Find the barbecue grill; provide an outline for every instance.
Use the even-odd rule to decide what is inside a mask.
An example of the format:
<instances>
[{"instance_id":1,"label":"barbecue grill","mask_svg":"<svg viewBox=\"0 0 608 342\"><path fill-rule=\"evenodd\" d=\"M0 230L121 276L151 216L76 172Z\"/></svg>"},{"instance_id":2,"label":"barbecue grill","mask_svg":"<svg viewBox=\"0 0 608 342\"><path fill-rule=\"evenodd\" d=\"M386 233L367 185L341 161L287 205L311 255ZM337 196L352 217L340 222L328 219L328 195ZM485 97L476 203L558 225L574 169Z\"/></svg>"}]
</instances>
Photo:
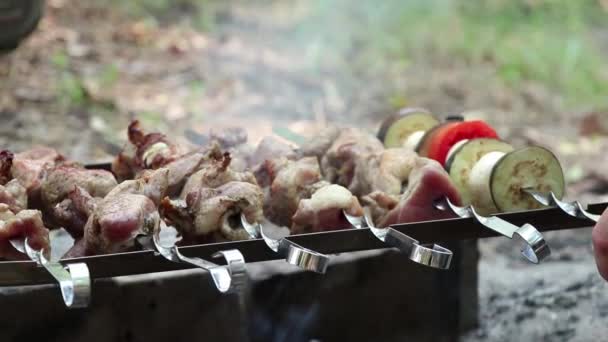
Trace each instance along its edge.
<instances>
[{"instance_id":1,"label":"barbecue grill","mask_svg":"<svg viewBox=\"0 0 608 342\"><path fill-rule=\"evenodd\" d=\"M78 333L64 338L96 340L163 340L173 335L164 329L179 330L184 338L200 337L220 340L267 339L287 324L281 315L294 316L300 328L286 332L295 340L371 339L369 321L363 318L359 329L348 327L349 323L362 317L337 314L346 299L341 296L350 273L357 272L360 276L381 279L395 278L394 285L379 289L377 309L372 302L375 295L360 301L378 315L388 311L391 290L400 293L411 305L398 320L387 320L385 329L391 329L390 334L377 333L376 337L407 336L422 340L455 340L460 332L476 325L477 313L476 266L478 255L475 239L507 235L504 231L491 229L491 225L473 214L459 218L393 225L381 239L370 222L353 229L289 236L289 248L295 253L304 253L291 262L288 254L272 250L269 240L281 243L266 236L252 240L185 246L171 252L154 239L141 239L147 250L61 260L66 269L42 260L0 262L0 285L12 287L1 299L5 307L16 307L15 322L45 322L50 327L59 327L67 321L76 321ZM538 232L589 227L595 215L599 215L608 205L602 202L574 212L563 205L541 209L501 214L491 217L520 227L527 223L538 228ZM20 324L3 326L4 336L44 337ZM364 255L344 263L338 253L374 251L384 251L374 258ZM266 262L270 262L289 273L269 278L260 274ZM335 260L326 273L327 263L320 269L306 266L320 256ZM104 335L91 335L97 319L114 327ZM142 316L159 323L158 329L128 320L132 316ZM296 266L326 274L302 273L284 261ZM227 270L228 285L213 270ZM43 309L34 312L23 304L33 302ZM254 268L248 282L245 275L244 264ZM219 252L229 264L223 268L221 259L215 264ZM217 322L218 317L229 317L232 322ZM182 317L189 317L189 324L178 324ZM98 164L89 168L109 168L109 164ZM124 301L129 304L119 309L113 305ZM424 247L429 243L437 243L446 247ZM385 252L394 246L401 253ZM296 284L297 293L291 293L291 283ZM522 252L531 246L523 240ZM423 256L412 257L421 248ZM396 321L409 322L404 326L397 325ZM63 296L58 296L57 281ZM241 328L235 330L232 320ZM337 313L330 308L338 305Z\"/></svg>"}]
</instances>

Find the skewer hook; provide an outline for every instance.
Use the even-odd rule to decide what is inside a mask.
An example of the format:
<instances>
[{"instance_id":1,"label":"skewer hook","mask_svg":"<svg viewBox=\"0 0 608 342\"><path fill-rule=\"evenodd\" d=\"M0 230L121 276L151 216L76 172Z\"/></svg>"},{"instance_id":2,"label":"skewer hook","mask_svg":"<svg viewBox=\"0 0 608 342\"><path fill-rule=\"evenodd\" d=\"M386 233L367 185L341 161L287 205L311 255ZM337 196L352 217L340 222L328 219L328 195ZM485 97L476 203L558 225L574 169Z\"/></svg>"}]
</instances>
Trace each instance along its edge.
<instances>
[{"instance_id":1,"label":"skewer hook","mask_svg":"<svg viewBox=\"0 0 608 342\"><path fill-rule=\"evenodd\" d=\"M537 202L546 206L556 206L569 215L575 217L583 219L587 219L592 221L596 223L599 221L600 215L591 214L586 210L584 209L579 201L570 202L566 202L559 200L553 192L547 193L539 192L534 190L530 188L527 188L522 190L527 193L533 197Z\"/></svg>"},{"instance_id":2,"label":"skewer hook","mask_svg":"<svg viewBox=\"0 0 608 342\"><path fill-rule=\"evenodd\" d=\"M449 269L453 254L450 250L438 245L434 244L432 246L420 244L417 240L392 228L377 228L372 221L371 214L368 207L364 208L364 217L350 215L343 211L343 214L349 222L356 228L360 229L369 228L376 238L390 246L398 249L403 253L407 255L409 259L419 264L430 267L440 269Z\"/></svg>"},{"instance_id":3,"label":"skewer hook","mask_svg":"<svg viewBox=\"0 0 608 342\"><path fill-rule=\"evenodd\" d=\"M28 237L23 240L17 239L8 240L14 248L22 253L26 254L30 259L46 269L58 283L61 291L63 300L67 308L84 308L89 306L91 295L91 281L88 266L84 263L69 263L65 265L58 262L53 262L47 259L43 250L37 250L32 248L28 242Z\"/></svg>"},{"instance_id":4,"label":"skewer hook","mask_svg":"<svg viewBox=\"0 0 608 342\"><path fill-rule=\"evenodd\" d=\"M305 270L323 274L325 273L329 264L329 258L327 255L319 253L301 246L288 239L289 238L273 239L265 234L263 226L259 223L252 224L248 222L245 216L241 213L241 223L243 227L252 238L257 238L262 237L267 246L276 253L278 253L284 256L287 263L291 264Z\"/></svg>"},{"instance_id":5,"label":"skewer hook","mask_svg":"<svg viewBox=\"0 0 608 342\"><path fill-rule=\"evenodd\" d=\"M437 209L446 211L450 210L458 216L462 218L474 218L485 227L490 229L502 235L512 239L514 238L518 241L522 243L522 247L521 252L524 257L531 262L537 264L550 255L550 249L540 232L533 226L529 224L525 224L519 227L508 222L498 217L493 216L489 217L479 215L472 206L461 207L453 204L448 198L445 198L434 204Z\"/></svg>"},{"instance_id":6,"label":"skewer hook","mask_svg":"<svg viewBox=\"0 0 608 342\"><path fill-rule=\"evenodd\" d=\"M232 249L218 252L213 255L214 258L224 257L226 261L226 265L219 265L201 258L189 257L185 256L179 251L179 247L174 244L170 246L162 246L160 239L160 231L152 234L150 243L150 236L143 235L138 239L139 243L147 248L155 251L168 260L177 263L185 263L209 272L215 286L220 293L235 293L239 294L243 293L247 283L247 277L245 261L243 255L237 249ZM163 222L160 227L167 227Z\"/></svg>"}]
</instances>

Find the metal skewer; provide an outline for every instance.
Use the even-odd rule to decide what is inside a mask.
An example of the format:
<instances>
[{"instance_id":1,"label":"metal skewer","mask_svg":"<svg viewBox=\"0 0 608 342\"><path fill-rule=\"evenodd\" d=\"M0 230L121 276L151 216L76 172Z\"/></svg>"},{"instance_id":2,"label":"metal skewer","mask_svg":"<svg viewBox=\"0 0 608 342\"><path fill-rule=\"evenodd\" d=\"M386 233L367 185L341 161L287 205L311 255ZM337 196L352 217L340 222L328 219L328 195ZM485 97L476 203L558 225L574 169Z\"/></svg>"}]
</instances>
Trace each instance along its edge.
<instances>
[{"instance_id":1,"label":"metal skewer","mask_svg":"<svg viewBox=\"0 0 608 342\"><path fill-rule=\"evenodd\" d=\"M268 247L273 251L285 257L286 262L305 270L320 273L325 273L329 264L329 258L328 256L303 247L289 240L288 238L274 239L268 236L264 232L263 225L258 223L252 224L248 222L245 216L241 213L241 223L244 228L252 238L258 238L261 236Z\"/></svg>"},{"instance_id":2,"label":"metal skewer","mask_svg":"<svg viewBox=\"0 0 608 342\"><path fill-rule=\"evenodd\" d=\"M575 217L584 219L588 219L596 223L599 221L600 215L591 214L586 210L584 209L579 201L569 202L564 202L557 198L553 192L547 193L539 192L534 190L530 188L526 188L522 190L529 194L538 202L546 206L556 206L569 215Z\"/></svg>"},{"instance_id":3,"label":"metal skewer","mask_svg":"<svg viewBox=\"0 0 608 342\"><path fill-rule=\"evenodd\" d=\"M13 239L9 240L10 244L17 250L27 255L30 259L46 269L46 271L58 282L62 295L63 300L67 308L84 308L89 306L91 295L91 281L88 266L84 263L69 263L65 266L58 262L53 262L47 259L44 254L44 250L37 250L32 248L28 242L28 238L23 239Z\"/></svg>"},{"instance_id":4,"label":"metal skewer","mask_svg":"<svg viewBox=\"0 0 608 342\"><path fill-rule=\"evenodd\" d=\"M494 216L488 217L479 215L472 206L461 207L453 204L447 197L435 204L436 208L442 210L450 210L458 216L462 218L474 218L482 225L502 235L512 239L514 238L523 244L521 251L523 256L531 262L537 264L550 255L550 249L540 232L533 226L527 223L519 227L508 222L498 217Z\"/></svg>"},{"instance_id":5,"label":"metal skewer","mask_svg":"<svg viewBox=\"0 0 608 342\"><path fill-rule=\"evenodd\" d=\"M215 286L220 293L242 293L246 287L248 277L247 277L245 261L243 256L238 250L234 249L219 251L211 256L215 258L223 257L226 261L226 266L219 265L201 258L187 257L180 253L179 247L174 244L170 246L163 246L160 240L159 231L150 236L142 235L138 240L140 244L157 252L167 260L178 263L185 263L209 272ZM160 227L166 227L163 222Z\"/></svg>"},{"instance_id":6,"label":"metal skewer","mask_svg":"<svg viewBox=\"0 0 608 342\"><path fill-rule=\"evenodd\" d=\"M377 228L372 221L371 214L367 206L364 210L364 217L350 215L343 210L343 214L346 218L355 228L362 229L369 228L373 235L385 244L398 249L409 257L409 259L419 264L430 267L440 269L449 269L453 254L450 250L438 245L434 244L429 248L428 245L422 245L416 240L407 235L400 232L392 228Z\"/></svg>"}]
</instances>

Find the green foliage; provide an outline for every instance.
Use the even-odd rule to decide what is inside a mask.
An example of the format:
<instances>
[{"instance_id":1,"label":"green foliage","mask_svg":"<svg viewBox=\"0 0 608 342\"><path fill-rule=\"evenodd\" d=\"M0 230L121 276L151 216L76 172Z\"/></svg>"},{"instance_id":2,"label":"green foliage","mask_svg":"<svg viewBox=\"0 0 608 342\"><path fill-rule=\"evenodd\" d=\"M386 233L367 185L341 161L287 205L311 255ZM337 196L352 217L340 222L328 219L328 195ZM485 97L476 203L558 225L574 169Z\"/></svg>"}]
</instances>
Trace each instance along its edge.
<instances>
[{"instance_id":1,"label":"green foliage","mask_svg":"<svg viewBox=\"0 0 608 342\"><path fill-rule=\"evenodd\" d=\"M357 69L373 73L386 69L387 62L407 67L421 62L433 65L449 65L456 61L466 65L484 64L494 68L499 81L515 88L528 81L539 82L561 94L569 105L608 105L608 63L605 57L608 47L604 44L604 51L600 50L598 36L608 30L608 13L601 6L598 0L408 0L361 1L356 3L348 0L316 0L313 14L299 25L295 33L295 44L314 37L323 48L312 49L324 60L344 58ZM342 53L332 53L336 48Z\"/></svg>"},{"instance_id":2,"label":"green foliage","mask_svg":"<svg viewBox=\"0 0 608 342\"><path fill-rule=\"evenodd\" d=\"M69 56L63 51L59 51L57 52L51 56L51 63L57 68L61 70L66 70L69 66L70 61L69 60Z\"/></svg>"},{"instance_id":3,"label":"green foliage","mask_svg":"<svg viewBox=\"0 0 608 342\"><path fill-rule=\"evenodd\" d=\"M451 1L410 1L410 7L399 6L391 8L392 13L398 13L384 28L384 32L375 34L394 35L403 38L392 44L390 39L379 39L385 50L395 55L412 56L419 59L437 58L444 60L461 59L470 64L488 64L494 66L499 77L510 86L517 87L524 81L537 81L562 94L570 105L594 104L607 105L605 94L608 90L608 65L604 57L605 51L598 50L594 33L607 29L608 15L597 1L589 0L527 0L497 0L479 1L455 0Z\"/></svg>"},{"instance_id":4,"label":"green foliage","mask_svg":"<svg viewBox=\"0 0 608 342\"><path fill-rule=\"evenodd\" d=\"M65 72L61 78L58 87L59 92L58 94L60 102L65 106L78 106L82 105L86 102L87 98L86 92L81 80L69 72Z\"/></svg>"},{"instance_id":5,"label":"green foliage","mask_svg":"<svg viewBox=\"0 0 608 342\"><path fill-rule=\"evenodd\" d=\"M187 18L194 27L202 31L211 31L215 26L215 19L214 14L216 7L222 1L214 0L135 0L129 1L111 0L114 4L123 8L133 16L147 19L151 19L155 21L159 19L171 21L179 19Z\"/></svg>"},{"instance_id":6,"label":"green foliage","mask_svg":"<svg viewBox=\"0 0 608 342\"><path fill-rule=\"evenodd\" d=\"M110 87L115 84L115 83L118 79L120 75L120 71L116 65L114 64L109 64L104 67L99 77L100 79L100 84L104 87Z\"/></svg>"}]
</instances>

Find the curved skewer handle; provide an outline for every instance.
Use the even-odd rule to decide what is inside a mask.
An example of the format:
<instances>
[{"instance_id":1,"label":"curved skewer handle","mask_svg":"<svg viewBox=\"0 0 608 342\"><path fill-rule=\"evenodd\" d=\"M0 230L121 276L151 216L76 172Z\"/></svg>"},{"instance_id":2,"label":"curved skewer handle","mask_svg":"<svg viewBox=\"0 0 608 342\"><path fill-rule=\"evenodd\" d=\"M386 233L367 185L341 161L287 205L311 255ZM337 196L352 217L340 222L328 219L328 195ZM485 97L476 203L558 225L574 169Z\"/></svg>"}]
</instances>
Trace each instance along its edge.
<instances>
[{"instance_id":1,"label":"curved skewer handle","mask_svg":"<svg viewBox=\"0 0 608 342\"><path fill-rule=\"evenodd\" d=\"M546 206L556 206L562 210L562 211L571 216L583 219L587 219L596 223L599 221L600 215L592 214L585 210L582 205L579 201L569 202L565 202L559 199L553 192L547 193L539 192L529 188L522 190L532 196L537 202Z\"/></svg>"},{"instance_id":2,"label":"curved skewer handle","mask_svg":"<svg viewBox=\"0 0 608 342\"><path fill-rule=\"evenodd\" d=\"M227 266L221 266L203 259L184 256L176 245L166 247L161 245L158 234L154 234L152 240L156 251L169 261L186 263L209 272L211 276L215 286L220 293L242 293L246 287L247 281L246 264L243 256L237 249L222 251L214 254L214 257L224 257L227 263Z\"/></svg>"},{"instance_id":3,"label":"curved skewer handle","mask_svg":"<svg viewBox=\"0 0 608 342\"><path fill-rule=\"evenodd\" d=\"M550 249L542 235L536 228L529 224L519 227L495 216L486 217L478 214L472 206L461 207L453 204L447 197L435 204L436 208L442 210L450 210L458 216L462 218L474 218L485 227L490 229L504 236L512 239L515 237L517 241L522 242L521 254L529 261L536 264L548 257L550 254Z\"/></svg>"},{"instance_id":4,"label":"curved skewer handle","mask_svg":"<svg viewBox=\"0 0 608 342\"><path fill-rule=\"evenodd\" d=\"M55 279L59 285L63 300L67 308L85 308L89 306L91 297L91 281L88 266L84 263L69 263L65 266L58 262L53 262L47 259L44 254L44 250L36 250L29 245L27 237L25 240L9 240L14 248L27 255L30 259L46 269Z\"/></svg>"},{"instance_id":5,"label":"curved skewer handle","mask_svg":"<svg viewBox=\"0 0 608 342\"><path fill-rule=\"evenodd\" d=\"M407 256L412 261L422 265L438 269L449 269L453 255L450 250L436 244L430 245L423 245L417 240L392 228L376 228L373 222L368 208L364 208L364 217L350 215L344 211L343 214L349 222L356 228L369 228L373 235L381 241L392 247L396 248Z\"/></svg>"},{"instance_id":6,"label":"curved skewer handle","mask_svg":"<svg viewBox=\"0 0 608 342\"><path fill-rule=\"evenodd\" d=\"M275 239L270 237L264 233L264 227L259 223L252 224L248 222L244 215L241 215L241 224L252 238L257 238L262 237L268 247L275 252L285 257L286 262L301 269L322 274L326 272L330 260L329 256L309 249L299 245L287 238Z\"/></svg>"}]
</instances>

